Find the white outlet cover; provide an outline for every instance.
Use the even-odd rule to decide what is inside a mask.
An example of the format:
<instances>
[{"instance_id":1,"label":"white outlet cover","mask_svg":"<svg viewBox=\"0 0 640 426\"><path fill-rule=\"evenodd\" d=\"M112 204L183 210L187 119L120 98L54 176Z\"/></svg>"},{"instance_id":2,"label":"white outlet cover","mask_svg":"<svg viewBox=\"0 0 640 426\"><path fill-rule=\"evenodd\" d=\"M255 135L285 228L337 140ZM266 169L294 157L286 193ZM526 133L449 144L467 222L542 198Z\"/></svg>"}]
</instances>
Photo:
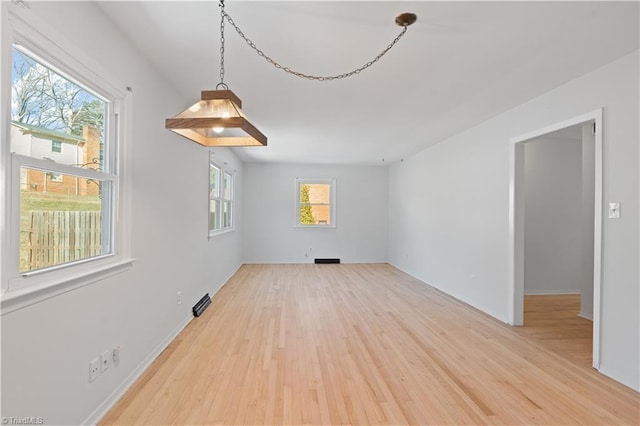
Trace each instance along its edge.
<instances>
[{"instance_id":1,"label":"white outlet cover","mask_svg":"<svg viewBox=\"0 0 640 426\"><path fill-rule=\"evenodd\" d=\"M98 358L94 358L90 363L89 370L89 382L91 382L95 381L98 376L100 372L100 362Z\"/></svg>"},{"instance_id":2,"label":"white outlet cover","mask_svg":"<svg viewBox=\"0 0 640 426\"><path fill-rule=\"evenodd\" d=\"M111 361L110 357L110 353L108 350L103 352L100 358L101 372L102 373L103 373L108 370Z\"/></svg>"}]
</instances>

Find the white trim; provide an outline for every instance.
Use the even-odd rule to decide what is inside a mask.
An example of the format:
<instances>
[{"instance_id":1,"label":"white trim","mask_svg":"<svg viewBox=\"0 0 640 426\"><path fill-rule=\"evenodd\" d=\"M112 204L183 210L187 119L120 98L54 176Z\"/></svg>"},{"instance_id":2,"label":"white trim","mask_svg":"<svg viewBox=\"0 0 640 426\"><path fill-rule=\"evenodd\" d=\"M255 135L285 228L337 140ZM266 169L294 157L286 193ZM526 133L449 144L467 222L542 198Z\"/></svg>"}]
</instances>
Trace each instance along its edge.
<instances>
[{"instance_id":1,"label":"white trim","mask_svg":"<svg viewBox=\"0 0 640 426\"><path fill-rule=\"evenodd\" d=\"M209 232L208 239L210 240L215 239L231 234L235 231L235 228L226 228L228 229L214 231L210 230Z\"/></svg>"},{"instance_id":2,"label":"white trim","mask_svg":"<svg viewBox=\"0 0 640 426\"><path fill-rule=\"evenodd\" d=\"M235 231L236 206L236 185L237 171L229 167L227 162L220 163L214 159L215 151L210 151L209 156L207 186L208 193L207 198L207 215L208 239L214 239L227 234L231 233ZM211 198L210 194L211 182L211 178L210 171L212 165L219 170L218 189L218 197ZM211 201L219 201L218 222L218 229L211 229L209 221L211 210ZM223 214L225 201L231 203L231 227L224 227L224 221ZM225 199L223 190L225 173L231 176L231 199Z\"/></svg>"},{"instance_id":3,"label":"white trim","mask_svg":"<svg viewBox=\"0 0 640 426\"><path fill-rule=\"evenodd\" d=\"M126 392L136 381L150 366L156 359L175 339L191 321L194 317L191 315L185 319L148 354L142 361L116 388L94 412L89 415L89 417L81 424L88 425L96 425L120 399Z\"/></svg>"},{"instance_id":4,"label":"white trim","mask_svg":"<svg viewBox=\"0 0 640 426\"><path fill-rule=\"evenodd\" d=\"M119 178L115 175L111 174L89 168L85 168L58 163L53 161L36 158L13 153L12 155L12 161L18 162L22 168L23 167L44 171L50 171L70 176L74 176L103 181L114 181Z\"/></svg>"},{"instance_id":5,"label":"white trim","mask_svg":"<svg viewBox=\"0 0 640 426\"><path fill-rule=\"evenodd\" d=\"M93 425L97 424L111 409L156 359L176 338L195 317L191 315L184 320L153 350L149 354L121 383L107 398L82 424ZM233 277L243 264L241 262L222 282L220 287L211 291L210 296L212 299L228 282Z\"/></svg>"},{"instance_id":6,"label":"white trim","mask_svg":"<svg viewBox=\"0 0 640 426\"><path fill-rule=\"evenodd\" d=\"M294 198L295 202L294 211L294 229L335 229L337 226L337 207L336 202L337 198L336 191L336 178L305 178L295 177L295 187ZM321 184L330 184L330 199L329 208L330 215L329 224L300 224L300 192L299 187L300 183Z\"/></svg>"},{"instance_id":7,"label":"white trim","mask_svg":"<svg viewBox=\"0 0 640 426\"><path fill-rule=\"evenodd\" d=\"M0 150L0 198L0 211L10 217L0 220L0 294L5 291L8 272L12 265L13 257L11 247L14 247L10 231L11 215L9 208L12 204L10 188L12 165L10 159L11 119L11 91L12 41L12 29L9 23L9 8L14 7L11 3L2 1L0 5L0 105Z\"/></svg>"},{"instance_id":8,"label":"white trim","mask_svg":"<svg viewBox=\"0 0 640 426\"><path fill-rule=\"evenodd\" d=\"M238 271L243 265L244 263L241 262L222 280L222 285L218 288L211 291L210 296L212 299L228 282Z\"/></svg>"},{"instance_id":9,"label":"white trim","mask_svg":"<svg viewBox=\"0 0 640 426\"><path fill-rule=\"evenodd\" d=\"M7 2L2 2L2 43L0 50L2 61L0 88L1 115L0 120L3 131L0 158L3 187L0 203L7 214L0 224L0 232L2 237L0 274L1 302L2 316L6 313L95 282L128 269L134 261L131 255L131 184L130 155L132 98L131 91L105 71L100 65L77 48L72 42L60 36L51 25L30 12ZM11 55L14 42L18 43L43 62L66 77L93 92L106 101L108 106L109 126L105 130L113 144L108 144L104 153L105 171L85 169L34 158L10 154L10 131ZM19 271L19 218L19 178L21 165L28 167L108 182L111 196L103 199L103 211L110 211L110 226L103 229L104 233L109 235L110 246L105 248L105 255L29 273L24 274ZM109 202L112 196L115 203Z\"/></svg>"},{"instance_id":10,"label":"white trim","mask_svg":"<svg viewBox=\"0 0 640 426\"><path fill-rule=\"evenodd\" d=\"M129 270L132 266L135 259L131 259L117 262L110 262L100 267L96 267L92 265L91 269L71 276L67 276L54 282L49 280L38 285L32 285L5 293L0 299L0 317L13 312L62 294L94 283L100 281Z\"/></svg>"},{"instance_id":11,"label":"white trim","mask_svg":"<svg viewBox=\"0 0 640 426\"><path fill-rule=\"evenodd\" d=\"M95 60L87 56L85 52L77 48L72 42L60 36L50 24L28 10L10 5L8 16L10 27L9 44L17 43L25 47L34 54L46 65L66 78L99 93L101 98L105 93L119 97L125 97L125 85L122 84L109 73ZM115 99L104 99L111 102Z\"/></svg>"},{"instance_id":12,"label":"white trim","mask_svg":"<svg viewBox=\"0 0 640 426\"><path fill-rule=\"evenodd\" d=\"M601 297L602 239L603 201L602 197L603 177L602 167L603 163L603 108L596 110L510 139L509 154L509 216L508 295L508 324L519 326L523 324L524 277L523 273L524 255L524 195L522 190L517 190L524 181L524 148L523 143L552 132L583 123L592 121L596 122L595 143L594 228L594 262L593 337L593 367L599 370L600 360L600 339Z\"/></svg>"},{"instance_id":13,"label":"white trim","mask_svg":"<svg viewBox=\"0 0 640 426\"><path fill-rule=\"evenodd\" d=\"M588 320L593 321L593 317L592 313L581 311L577 314L577 316Z\"/></svg>"},{"instance_id":14,"label":"white trim","mask_svg":"<svg viewBox=\"0 0 640 426\"><path fill-rule=\"evenodd\" d=\"M556 290L549 290L531 291L527 291L523 294L526 296L539 296L550 295L548 296L557 295L581 295L581 292L576 290L563 290L560 289Z\"/></svg>"}]
</instances>

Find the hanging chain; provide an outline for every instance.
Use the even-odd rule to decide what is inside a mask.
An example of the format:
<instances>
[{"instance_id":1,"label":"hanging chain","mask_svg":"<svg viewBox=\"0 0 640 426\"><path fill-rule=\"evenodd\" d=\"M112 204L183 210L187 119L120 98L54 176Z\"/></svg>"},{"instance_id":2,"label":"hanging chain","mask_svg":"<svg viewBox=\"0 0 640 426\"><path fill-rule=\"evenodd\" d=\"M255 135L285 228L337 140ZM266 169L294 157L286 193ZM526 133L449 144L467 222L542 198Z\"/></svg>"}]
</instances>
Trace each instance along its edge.
<instances>
[{"instance_id":1,"label":"hanging chain","mask_svg":"<svg viewBox=\"0 0 640 426\"><path fill-rule=\"evenodd\" d=\"M225 69L224 64L225 42L224 32L225 24L224 0L220 0L219 5L221 9L220 36L220 45L221 43L220 52L220 83L216 86L216 90L220 86L228 90L228 86L224 83Z\"/></svg>"},{"instance_id":2,"label":"hanging chain","mask_svg":"<svg viewBox=\"0 0 640 426\"><path fill-rule=\"evenodd\" d=\"M310 80L323 81L328 81L347 78L365 70L380 60L402 37L406 32L409 26L403 26L403 28L397 37L383 50L373 59L360 67L352 71L336 75L328 76L321 76L311 75L296 71L282 65L267 55L255 45L255 43L249 39L235 23L231 16L224 11L224 0L220 0L222 22L221 23L221 68L220 72L221 78L221 85L224 75L224 22L225 18L236 31L243 40L260 56L264 58L268 63L272 64L275 68L280 69L292 75Z\"/></svg>"}]
</instances>

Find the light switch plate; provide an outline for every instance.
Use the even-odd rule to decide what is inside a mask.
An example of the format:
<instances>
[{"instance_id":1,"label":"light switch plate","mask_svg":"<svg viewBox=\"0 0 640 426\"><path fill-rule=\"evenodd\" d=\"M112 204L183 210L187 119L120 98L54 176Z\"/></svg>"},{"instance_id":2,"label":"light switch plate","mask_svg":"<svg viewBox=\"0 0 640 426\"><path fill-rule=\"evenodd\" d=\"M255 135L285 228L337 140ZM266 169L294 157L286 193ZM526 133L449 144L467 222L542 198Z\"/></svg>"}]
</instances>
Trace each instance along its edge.
<instances>
[{"instance_id":1,"label":"light switch plate","mask_svg":"<svg viewBox=\"0 0 640 426\"><path fill-rule=\"evenodd\" d=\"M611 202L610 204L609 202L609 207L608 218L613 219L619 219L620 217L620 203L618 202Z\"/></svg>"}]
</instances>

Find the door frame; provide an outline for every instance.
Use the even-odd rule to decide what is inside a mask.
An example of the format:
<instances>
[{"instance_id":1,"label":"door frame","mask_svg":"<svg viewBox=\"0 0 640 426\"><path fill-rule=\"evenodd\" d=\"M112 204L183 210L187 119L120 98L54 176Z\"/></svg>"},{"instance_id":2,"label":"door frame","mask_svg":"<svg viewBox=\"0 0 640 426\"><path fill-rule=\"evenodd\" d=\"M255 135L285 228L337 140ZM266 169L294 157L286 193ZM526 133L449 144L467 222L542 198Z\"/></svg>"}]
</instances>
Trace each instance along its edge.
<instances>
[{"instance_id":1,"label":"door frame","mask_svg":"<svg viewBox=\"0 0 640 426\"><path fill-rule=\"evenodd\" d=\"M596 110L550 125L510 139L509 150L509 240L508 279L509 301L508 324L515 326L522 326L524 318L523 310L524 306L524 143L561 129L589 122L595 122L594 219L594 238L593 313L593 349L592 364L595 369L599 369L600 359L600 336L602 248L602 240L603 200L602 196L603 178L603 159L602 155L603 135L602 128L603 108Z\"/></svg>"}]
</instances>

